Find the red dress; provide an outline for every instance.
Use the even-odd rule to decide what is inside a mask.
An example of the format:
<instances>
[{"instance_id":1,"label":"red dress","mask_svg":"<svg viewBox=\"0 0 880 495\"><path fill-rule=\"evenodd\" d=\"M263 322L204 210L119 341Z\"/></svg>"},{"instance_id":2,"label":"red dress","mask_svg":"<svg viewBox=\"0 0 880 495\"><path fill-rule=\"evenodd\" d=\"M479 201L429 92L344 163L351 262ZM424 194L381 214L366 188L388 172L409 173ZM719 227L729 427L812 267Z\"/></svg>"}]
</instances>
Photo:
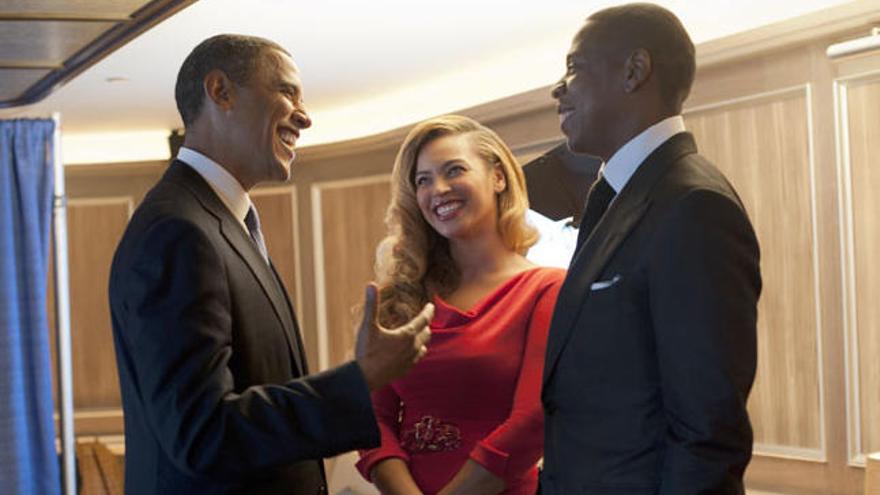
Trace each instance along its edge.
<instances>
[{"instance_id":1,"label":"red dress","mask_svg":"<svg viewBox=\"0 0 880 495\"><path fill-rule=\"evenodd\" d=\"M506 495L534 494L537 487L536 463L543 450L543 413L540 400L540 390L548 329L557 295L565 275L565 270L553 268L535 268L517 274L476 303L470 311L463 312L435 297L435 316L431 323L432 337L427 354L406 376L372 395L373 403L381 434L381 447L362 452L357 467L366 478L377 462L395 456L406 461L415 481L425 494L434 494L447 484L469 457L507 482Z\"/></svg>"}]
</instances>

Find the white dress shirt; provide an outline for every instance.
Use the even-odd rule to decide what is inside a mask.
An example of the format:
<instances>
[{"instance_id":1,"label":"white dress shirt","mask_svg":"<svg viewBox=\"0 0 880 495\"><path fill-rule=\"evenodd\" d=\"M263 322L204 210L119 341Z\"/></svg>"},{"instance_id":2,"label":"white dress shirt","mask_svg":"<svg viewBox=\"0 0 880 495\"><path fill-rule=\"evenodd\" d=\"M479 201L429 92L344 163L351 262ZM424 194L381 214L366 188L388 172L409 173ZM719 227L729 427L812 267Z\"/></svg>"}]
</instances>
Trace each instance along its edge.
<instances>
[{"instance_id":1,"label":"white dress shirt","mask_svg":"<svg viewBox=\"0 0 880 495\"><path fill-rule=\"evenodd\" d=\"M600 173L607 181L617 194L624 188L639 167L650 154L671 137L686 130L682 116L677 115L665 119L644 130L621 147L600 169Z\"/></svg>"},{"instance_id":2,"label":"white dress shirt","mask_svg":"<svg viewBox=\"0 0 880 495\"><path fill-rule=\"evenodd\" d=\"M526 256L528 260L538 265L564 268L568 268L576 247L578 231L576 227L569 225L573 217L570 217L555 221L530 208L526 213L526 223L538 230L539 240L529 250Z\"/></svg>"},{"instance_id":3,"label":"white dress shirt","mask_svg":"<svg viewBox=\"0 0 880 495\"><path fill-rule=\"evenodd\" d=\"M250 235L244 220L247 213L252 204L248 194L237 180L224 168L208 157L190 148L182 147L178 151L177 159L187 164L202 176L243 228L246 234Z\"/></svg>"}]
</instances>

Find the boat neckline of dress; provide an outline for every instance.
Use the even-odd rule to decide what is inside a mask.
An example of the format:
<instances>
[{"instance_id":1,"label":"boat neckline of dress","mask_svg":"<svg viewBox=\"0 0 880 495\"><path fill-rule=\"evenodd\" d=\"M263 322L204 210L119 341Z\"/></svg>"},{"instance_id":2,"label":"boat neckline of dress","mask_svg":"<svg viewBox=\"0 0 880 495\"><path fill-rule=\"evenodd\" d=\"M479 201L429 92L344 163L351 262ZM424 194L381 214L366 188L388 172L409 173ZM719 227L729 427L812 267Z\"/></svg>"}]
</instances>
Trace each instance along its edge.
<instances>
[{"instance_id":1,"label":"boat neckline of dress","mask_svg":"<svg viewBox=\"0 0 880 495\"><path fill-rule=\"evenodd\" d=\"M497 294L511 284L520 279L527 274L547 267L535 266L521 271L517 273L500 283L475 302L469 310L463 310L453 305L442 298L438 293L433 296L435 305L439 305L463 316L472 317L478 315L483 311L490 301L494 300Z\"/></svg>"}]
</instances>

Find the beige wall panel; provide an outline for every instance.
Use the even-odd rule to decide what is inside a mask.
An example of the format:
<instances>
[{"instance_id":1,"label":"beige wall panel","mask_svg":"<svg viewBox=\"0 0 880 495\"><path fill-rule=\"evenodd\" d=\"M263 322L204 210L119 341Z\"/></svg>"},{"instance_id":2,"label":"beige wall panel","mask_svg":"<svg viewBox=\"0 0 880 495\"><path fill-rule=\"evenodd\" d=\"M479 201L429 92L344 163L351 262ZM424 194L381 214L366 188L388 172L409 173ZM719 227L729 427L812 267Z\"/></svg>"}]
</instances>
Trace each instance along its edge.
<instances>
[{"instance_id":1,"label":"beige wall panel","mask_svg":"<svg viewBox=\"0 0 880 495\"><path fill-rule=\"evenodd\" d=\"M877 255L880 251L880 170L877 163L880 152L880 76L865 81L849 83L847 90L847 99L851 184L853 273L854 277L855 327L857 334L859 412L862 453L880 451L880 303L880 279L877 268Z\"/></svg>"},{"instance_id":2,"label":"beige wall panel","mask_svg":"<svg viewBox=\"0 0 880 495\"><path fill-rule=\"evenodd\" d=\"M759 305L759 361L756 381L750 400L750 408L756 443L791 450L818 450L822 448L821 430L820 373L817 356L817 321L810 165L809 126L805 89L696 110L686 115L687 127L695 134L701 153L714 162L727 176L740 194L753 222L761 246L764 287Z\"/></svg>"},{"instance_id":3,"label":"beige wall panel","mask_svg":"<svg viewBox=\"0 0 880 495\"><path fill-rule=\"evenodd\" d=\"M323 265L316 267L318 277L323 277L323 295L325 303L326 327L319 330L326 332L328 365L332 366L350 359L355 340L354 329L359 320L355 319L353 309L355 305L362 303L365 284L374 279L373 265L376 245L386 234L383 218L390 200L390 186L387 178L381 178L320 186L320 245L315 247L322 251Z\"/></svg>"},{"instance_id":4,"label":"beige wall panel","mask_svg":"<svg viewBox=\"0 0 880 495\"><path fill-rule=\"evenodd\" d=\"M87 410L91 409L114 410L121 407L121 403L107 297L107 286L112 255L129 217L129 202L126 198L118 200L80 203L73 201L68 205L68 254L70 293L72 364L74 391L74 406L76 410ZM54 305L54 282L52 278L54 259L50 256L48 296L53 383L53 398L57 404L56 349L56 339ZM79 421L76 432L80 432Z\"/></svg>"},{"instance_id":5,"label":"beige wall panel","mask_svg":"<svg viewBox=\"0 0 880 495\"><path fill-rule=\"evenodd\" d=\"M396 151L402 136L394 139L383 139L379 144L364 146L347 143L323 145L301 149L295 162L291 180L296 185L298 197L297 208L297 224L298 242L301 250L299 279L303 290L298 296L301 306L297 311L311 368L317 370L320 365L321 318L325 316L323 312L319 316L319 295L316 289L323 265L319 260L315 248L320 231L320 209L313 196L315 189L336 181L390 174Z\"/></svg>"},{"instance_id":6,"label":"beige wall panel","mask_svg":"<svg viewBox=\"0 0 880 495\"><path fill-rule=\"evenodd\" d=\"M129 198L71 201L68 205L68 243L73 383L74 387L74 407L78 410L121 408L121 402L107 295L110 266L115 249L128 221L131 203ZM49 294L48 298L53 375L55 380L54 284L50 270Z\"/></svg>"},{"instance_id":7,"label":"beige wall panel","mask_svg":"<svg viewBox=\"0 0 880 495\"><path fill-rule=\"evenodd\" d=\"M288 296L293 304L297 306L296 292L297 288L296 281L297 274L296 260L298 255L294 225L295 203L294 193L292 187L280 190L255 191L251 193L251 198L259 213L262 229L271 259L288 292Z\"/></svg>"}]
</instances>

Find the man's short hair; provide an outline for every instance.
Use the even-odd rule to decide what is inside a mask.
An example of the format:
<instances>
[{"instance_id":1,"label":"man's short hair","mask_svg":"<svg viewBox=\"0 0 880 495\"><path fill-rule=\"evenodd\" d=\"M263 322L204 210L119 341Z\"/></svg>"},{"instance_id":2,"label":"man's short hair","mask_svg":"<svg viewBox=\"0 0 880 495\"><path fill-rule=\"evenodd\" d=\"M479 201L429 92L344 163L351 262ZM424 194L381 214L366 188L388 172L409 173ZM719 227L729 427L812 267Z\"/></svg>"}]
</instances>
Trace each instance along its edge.
<instances>
[{"instance_id":1,"label":"man's short hair","mask_svg":"<svg viewBox=\"0 0 880 495\"><path fill-rule=\"evenodd\" d=\"M682 23L672 12L658 5L647 3L633 3L600 10L588 18L600 34L601 40L613 42L615 47L632 50L638 48L646 49L650 53L653 69L659 80L661 93L665 101L679 108L688 96L694 79L696 67L694 45Z\"/></svg>"},{"instance_id":2,"label":"man's short hair","mask_svg":"<svg viewBox=\"0 0 880 495\"><path fill-rule=\"evenodd\" d=\"M184 61L179 71L175 87L175 96L177 107L185 126L192 124L200 113L204 102L205 94L203 85L205 76L213 70L220 70L236 85L245 85L256 71L264 53L271 49L278 50L289 55L289 53L276 43L260 37L231 34L222 34L208 38L195 47Z\"/></svg>"}]
</instances>

